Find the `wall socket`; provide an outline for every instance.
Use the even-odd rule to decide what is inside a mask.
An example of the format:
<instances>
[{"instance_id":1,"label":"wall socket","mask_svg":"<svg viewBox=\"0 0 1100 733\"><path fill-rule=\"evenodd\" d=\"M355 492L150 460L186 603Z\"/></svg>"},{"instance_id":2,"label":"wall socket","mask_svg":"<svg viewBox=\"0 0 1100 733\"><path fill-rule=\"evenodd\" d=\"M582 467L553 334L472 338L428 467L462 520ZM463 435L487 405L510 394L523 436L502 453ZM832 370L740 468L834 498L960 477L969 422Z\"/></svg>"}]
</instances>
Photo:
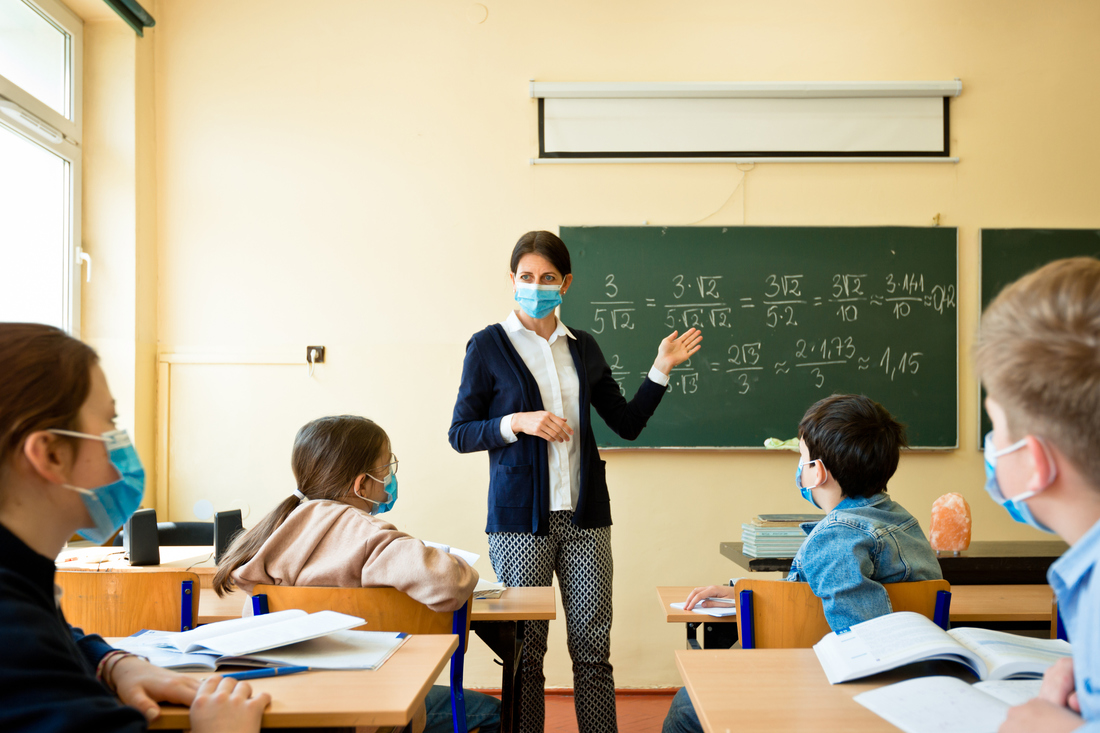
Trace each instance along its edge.
<instances>
[{"instance_id":1,"label":"wall socket","mask_svg":"<svg viewBox=\"0 0 1100 733\"><path fill-rule=\"evenodd\" d=\"M319 364L325 362L325 352L326 350L324 346L306 346L306 362L310 364L311 358L311 352L316 352L316 354L312 360L312 363Z\"/></svg>"}]
</instances>

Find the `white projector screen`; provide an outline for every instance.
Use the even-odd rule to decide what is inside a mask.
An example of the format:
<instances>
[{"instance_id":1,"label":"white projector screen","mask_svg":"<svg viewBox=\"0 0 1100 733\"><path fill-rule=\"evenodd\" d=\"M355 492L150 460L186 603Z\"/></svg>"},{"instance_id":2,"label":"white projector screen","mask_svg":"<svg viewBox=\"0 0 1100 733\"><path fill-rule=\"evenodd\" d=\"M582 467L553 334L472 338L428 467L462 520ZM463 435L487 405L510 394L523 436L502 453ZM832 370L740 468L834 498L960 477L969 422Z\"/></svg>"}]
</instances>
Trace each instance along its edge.
<instances>
[{"instance_id":1,"label":"white projector screen","mask_svg":"<svg viewBox=\"0 0 1100 733\"><path fill-rule=\"evenodd\" d=\"M702 98L540 98L540 157L692 156L739 155L751 154L778 157L798 155L850 156L947 155L946 97Z\"/></svg>"}]
</instances>

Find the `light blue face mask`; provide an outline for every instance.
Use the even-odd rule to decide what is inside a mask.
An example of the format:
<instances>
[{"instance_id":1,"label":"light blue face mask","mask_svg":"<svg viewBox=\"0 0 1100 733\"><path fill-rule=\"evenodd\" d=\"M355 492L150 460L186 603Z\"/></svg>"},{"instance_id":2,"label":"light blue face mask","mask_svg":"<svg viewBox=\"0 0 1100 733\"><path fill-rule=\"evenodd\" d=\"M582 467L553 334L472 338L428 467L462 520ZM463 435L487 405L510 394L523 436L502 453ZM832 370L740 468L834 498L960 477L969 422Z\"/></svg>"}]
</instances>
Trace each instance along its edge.
<instances>
[{"instance_id":1,"label":"light blue face mask","mask_svg":"<svg viewBox=\"0 0 1100 733\"><path fill-rule=\"evenodd\" d=\"M551 314L562 301L560 290L561 285L535 285L516 283L515 299L525 313L534 319L541 319Z\"/></svg>"},{"instance_id":2,"label":"light blue face mask","mask_svg":"<svg viewBox=\"0 0 1100 733\"><path fill-rule=\"evenodd\" d=\"M105 443L109 459L121 477L113 483L91 489L64 484L65 488L78 491L95 526L78 530L78 535L98 544L105 542L131 517L140 506L144 492L145 474L140 460L126 432L119 430L110 431L100 436L65 430L50 430L54 434L99 441Z\"/></svg>"},{"instance_id":3,"label":"light blue face mask","mask_svg":"<svg viewBox=\"0 0 1100 733\"><path fill-rule=\"evenodd\" d=\"M985 467L987 479L985 488L990 497L997 503L1003 506L1015 521L1026 524L1047 533L1053 533L1054 531L1036 519L1025 502L1047 488L1055 479L1057 475L1056 467L1042 439L1038 439L1051 462L1052 472L1047 485L1039 489L1023 493L1011 498L1005 498L996 474L996 462L999 457L1016 451L1026 446L1026 438L1019 441L999 451L995 449L992 439L992 430L985 435L984 446Z\"/></svg>"},{"instance_id":4,"label":"light blue face mask","mask_svg":"<svg viewBox=\"0 0 1100 733\"><path fill-rule=\"evenodd\" d=\"M369 499L366 500L376 505L370 514L375 515L382 514L391 510L396 502L398 495L398 482L394 473L390 473L386 477L384 481L380 481L376 478L367 474L370 478L383 484L383 487L387 494L387 501L383 502L379 502Z\"/></svg>"},{"instance_id":5,"label":"light blue face mask","mask_svg":"<svg viewBox=\"0 0 1100 733\"><path fill-rule=\"evenodd\" d=\"M815 460L800 462L796 472L796 485L799 489L802 496L805 500L813 504L816 508L820 508L813 496L812 489L816 488L824 483L824 481L812 487L804 487L802 484L802 471L804 466L819 462L816 458ZM823 463L821 468L825 469ZM827 470L826 472L826 481L827 479Z\"/></svg>"}]
</instances>

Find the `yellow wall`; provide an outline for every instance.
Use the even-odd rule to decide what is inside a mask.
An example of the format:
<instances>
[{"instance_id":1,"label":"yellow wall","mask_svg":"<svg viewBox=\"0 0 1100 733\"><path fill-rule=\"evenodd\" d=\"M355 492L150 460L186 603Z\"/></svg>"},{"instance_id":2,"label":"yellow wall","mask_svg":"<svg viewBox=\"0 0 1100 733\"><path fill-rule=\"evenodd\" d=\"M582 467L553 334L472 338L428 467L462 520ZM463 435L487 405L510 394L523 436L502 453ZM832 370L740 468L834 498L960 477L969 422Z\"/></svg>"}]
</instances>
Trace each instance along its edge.
<instances>
[{"instance_id":1,"label":"yellow wall","mask_svg":"<svg viewBox=\"0 0 1100 733\"><path fill-rule=\"evenodd\" d=\"M482 24L472 3L266 0L162 0L157 6L155 91L159 349L163 353L215 354L230 362L255 352L299 358L306 344L326 344L329 360L310 381L303 367L175 365L170 392L171 503L175 520L198 498L250 504L250 523L290 491L289 450L294 430L308 416L337 411L366 413L387 427L401 461L402 499L389 517L411 533L485 553L486 457L454 454L445 441L467 337L504 316L510 306L506 269L509 247L526 230L573 224L678 224L696 221L721 207L743 174L730 165L528 166L537 148L535 102L527 96L527 80L963 80L963 95L951 102L953 149L961 164L759 164L727 206L705 221L712 225L929 225L935 215L960 231L961 450L904 457L890 491L925 522L934 497L957 490L972 502L978 539L1037 538L986 500L977 443L976 392L969 355L977 319L977 240L979 227L1100 227L1094 203L1100 144L1095 133L1098 5L1079 2L814 2L506 2L490 3ZM719 582L737 572L717 551L719 541L739 538L739 524L758 512L807 510L792 485L795 461L789 453L608 453L616 574L613 656L619 687L679 684L671 652L682 645L683 629L663 624L653 586ZM547 685L572 686L561 620L552 625ZM467 671L470 686L496 686L500 673L480 646Z\"/></svg>"}]
</instances>

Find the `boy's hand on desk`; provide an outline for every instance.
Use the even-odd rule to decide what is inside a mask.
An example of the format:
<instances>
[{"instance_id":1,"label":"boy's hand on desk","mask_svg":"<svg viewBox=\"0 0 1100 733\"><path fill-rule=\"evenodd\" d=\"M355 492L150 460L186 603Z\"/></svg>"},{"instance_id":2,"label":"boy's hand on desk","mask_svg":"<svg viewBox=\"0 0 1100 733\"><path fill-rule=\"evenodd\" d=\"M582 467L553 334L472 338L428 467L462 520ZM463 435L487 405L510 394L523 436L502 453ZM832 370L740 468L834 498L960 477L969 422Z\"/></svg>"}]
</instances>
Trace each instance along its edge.
<instances>
[{"instance_id":1,"label":"boy's hand on desk","mask_svg":"<svg viewBox=\"0 0 1100 733\"><path fill-rule=\"evenodd\" d=\"M708 602L702 599L712 597L733 598L733 588L726 586L713 586L700 587L696 588L690 593L685 602L684 610L690 610L698 603L702 607L715 607L717 606L728 607L728 605Z\"/></svg>"},{"instance_id":2,"label":"boy's hand on desk","mask_svg":"<svg viewBox=\"0 0 1100 733\"><path fill-rule=\"evenodd\" d=\"M264 709L272 702L269 693L260 693L253 697L251 686L247 683L232 678L215 675L204 680L196 696L190 712L190 717L193 733L245 733L251 731L259 731Z\"/></svg>"},{"instance_id":3,"label":"boy's hand on desk","mask_svg":"<svg viewBox=\"0 0 1100 733\"><path fill-rule=\"evenodd\" d=\"M1049 668L1044 675L1039 697L1059 707L1067 707L1076 712L1080 713L1080 706L1075 689L1075 683L1073 663L1072 657L1064 657Z\"/></svg>"},{"instance_id":4,"label":"boy's hand on desk","mask_svg":"<svg viewBox=\"0 0 1100 733\"><path fill-rule=\"evenodd\" d=\"M1082 726L1084 722L1081 716L1064 707L1055 705L1041 698L1035 698L1022 705L1010 708L1006 719L999 729L999 733L1033 733L1038 730L1044 733L1068 733Z\"/></svg>"},{"instance_id":5,"label":"boy's hand on desk","mask_svg":"<svg viewBox=\"0 0 1100 733\"><path fill-rule=\"evenodd\" d=\"M112 669L108 684L115 689L116 694L123 703L138 710L150 721L155 719L160 713L158 701L190 706L199 688L198 680L155 666L140 657L128 656L118 661Z\"/></svg>"}]
</instances>

